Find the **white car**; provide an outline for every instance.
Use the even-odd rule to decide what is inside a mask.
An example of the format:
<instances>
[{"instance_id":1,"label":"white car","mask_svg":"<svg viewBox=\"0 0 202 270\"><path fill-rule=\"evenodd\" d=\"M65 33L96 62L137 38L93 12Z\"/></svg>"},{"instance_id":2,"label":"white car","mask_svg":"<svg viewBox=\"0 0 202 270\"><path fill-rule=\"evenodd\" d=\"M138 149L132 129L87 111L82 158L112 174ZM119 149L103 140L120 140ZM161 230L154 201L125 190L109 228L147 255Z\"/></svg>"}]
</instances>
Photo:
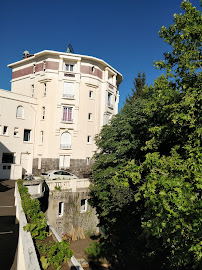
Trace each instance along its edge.
<instances>
[{"instance_id":1,"label":"white car","mask_svg":"<svg viewBox=\"0 0 202 270\"><path fill-rule=\"evenodd\" d=\"M56 179L60 180L58 179L62 180L66 180L77 179L78 177L71 173L63 170L52 170L48 171L46 173L42 173L42 176L45 177L46 177L51 180L58 180Z\"/></svg>"}]
</instances>

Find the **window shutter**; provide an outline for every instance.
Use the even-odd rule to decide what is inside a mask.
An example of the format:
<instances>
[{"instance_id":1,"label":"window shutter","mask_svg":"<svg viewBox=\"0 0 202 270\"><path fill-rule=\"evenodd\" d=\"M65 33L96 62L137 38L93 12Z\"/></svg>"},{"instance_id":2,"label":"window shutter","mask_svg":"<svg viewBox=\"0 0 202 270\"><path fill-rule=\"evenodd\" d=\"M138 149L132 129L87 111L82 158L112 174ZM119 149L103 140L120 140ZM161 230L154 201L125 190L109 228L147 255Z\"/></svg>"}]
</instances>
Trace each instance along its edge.
<instances>
[{"instance_id":1,"label":"window shutter","mask_svg":"<svg viewBox=\"0 0 202 270\"><path fill-rule=\"evenodd\" d=\"M68 108L68 121L71 121L72 119L72 108Z\"/></svg>"},{"instance_id":2,"label":"window shutter","mask_svg":"<svg viewBox=\"0 0 202 270\"><path fill-rule=\"evenodd\" d=\"M64 166L63 165L64 157L65 156L61 155L59 157L59 168L63 168Z\"/></svg>"},{"instance_id":3,"label":"window shutter","mask_svg":"<svg viewBox=\"0 0 202 270\"><path fill-rule=\"evenodd\" d=\"M61 136L61 145L64 147L70 148L71 146L71 136L68 132L64 132Z\"/></svg>"},{"instance_id":4,"label":"window shutter","mask_svg":"<svg viewBox=\"0 0 202 270\"><path fill-rule=\"evenodd\" d=\"M70 166L70 156L64 156L64 168L69 168Z\"/></svg>"},{"instance_id":5,"label":"window shutter","mask_svg":"<svg viewBox=\"0 0 202 270\"><path fill-rule=\"evenodd\" d=\"M68 97L72 97L73 99L74 95L74 83L70 83L64 82L64 91L63 92L64 96Z\"/></svg>"}]
</instances>

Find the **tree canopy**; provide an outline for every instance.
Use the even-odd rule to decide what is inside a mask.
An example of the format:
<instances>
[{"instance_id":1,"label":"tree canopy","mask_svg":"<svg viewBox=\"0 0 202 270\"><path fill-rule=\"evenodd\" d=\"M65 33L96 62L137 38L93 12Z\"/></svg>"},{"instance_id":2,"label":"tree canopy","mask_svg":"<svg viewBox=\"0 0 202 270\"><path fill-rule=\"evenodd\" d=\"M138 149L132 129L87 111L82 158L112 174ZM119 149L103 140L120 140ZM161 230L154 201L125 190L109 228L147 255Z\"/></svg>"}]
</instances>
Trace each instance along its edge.
<instances>
[{"instance_id":1,"label":"tree canopy","mask_svg":"<svg viewBox=\"0 0 202 270\"><path fill-rule=\"evenodd\" d=\"M132 89L132 94L127 96L126 101L126 103L132 104L133 103L135 99L140 98L144 95L144 91L143 91L145 84L146 80L146 76L144 71L141 75L140 71L137 76L133 82L134 86Z\"/></svg>"},{"instance_id":2,"label":"tree canopy","mask_svg":"<svg viewBox=\"0 0 202 270\"><path fill-rule=\"evenodd\" d=\"M138 269L187 269L202 269L202 199L202 149L201 144L202 120L202 14L187 1L183 1L181 5L184 13L174 16L174 23L168 28L162 27L159 36L171 45L172 51L164 54L164 60L155 63L156 67L166 69L167 73L156 79L153 86L143 88L144 93L141 98L135 98L131 104L125 103L120 113L112 118L110 125L105 125L96 139L98 150L94 157L95 161L93 168L91 190L91 204L96 208L100 221L100 226L104 228L105 235L101 241L105 251L105 255L116 269L128 269L132 265L136 265Z\"/></svg>"}]
</instances>

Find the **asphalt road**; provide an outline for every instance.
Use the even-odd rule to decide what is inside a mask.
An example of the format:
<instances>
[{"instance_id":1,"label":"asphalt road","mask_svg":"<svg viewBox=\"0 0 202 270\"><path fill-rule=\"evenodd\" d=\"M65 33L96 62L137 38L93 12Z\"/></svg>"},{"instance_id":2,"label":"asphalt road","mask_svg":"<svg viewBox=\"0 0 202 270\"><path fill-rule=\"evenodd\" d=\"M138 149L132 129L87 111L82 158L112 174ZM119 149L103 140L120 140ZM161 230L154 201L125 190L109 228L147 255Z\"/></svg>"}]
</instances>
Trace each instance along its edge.
<instances>
[{"instance_id":1,"label":"asphalt road","mask_svg":"<svg viewBox=\"0 0 202 270\"><path fill-rule=\"evenodd\" d=\"M16 212L14 202L14 197L15 181L13 180L0 180L0 269L3 270L16 270L17 249L18 237L18 224L16 224Z\"/></svg>"}]
</instances>

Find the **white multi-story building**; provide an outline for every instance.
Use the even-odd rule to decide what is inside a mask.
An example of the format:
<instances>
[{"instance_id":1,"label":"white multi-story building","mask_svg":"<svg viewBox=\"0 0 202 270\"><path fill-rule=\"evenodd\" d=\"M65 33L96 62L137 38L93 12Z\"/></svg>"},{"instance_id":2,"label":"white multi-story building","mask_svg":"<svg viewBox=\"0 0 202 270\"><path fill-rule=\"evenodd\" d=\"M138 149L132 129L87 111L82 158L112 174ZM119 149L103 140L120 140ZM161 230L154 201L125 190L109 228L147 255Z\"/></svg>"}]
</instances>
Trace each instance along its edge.
<instances>
[{"instance_id":1,"label":"white multi-story building","mask_svg":"<svg viewBox=\"0 0 202 270\"><path fill-rule=\"evenodd\" d=\"M94 140L95 135L99 133L102 126L107 123L114 114L118 113L119 93L119 85L122 81L122 75L112 67L102 60L89 56L45 50L32 55L25 51L23 59L7 66L12 68L11 92L0 89L0 178L11 178L16 179L23 172L39 174L50 169L58 169L60 168L69 169L77 175L82 177L87 170L91 158L96 150L96 146Z\"/></svg>"}]
</instances>

